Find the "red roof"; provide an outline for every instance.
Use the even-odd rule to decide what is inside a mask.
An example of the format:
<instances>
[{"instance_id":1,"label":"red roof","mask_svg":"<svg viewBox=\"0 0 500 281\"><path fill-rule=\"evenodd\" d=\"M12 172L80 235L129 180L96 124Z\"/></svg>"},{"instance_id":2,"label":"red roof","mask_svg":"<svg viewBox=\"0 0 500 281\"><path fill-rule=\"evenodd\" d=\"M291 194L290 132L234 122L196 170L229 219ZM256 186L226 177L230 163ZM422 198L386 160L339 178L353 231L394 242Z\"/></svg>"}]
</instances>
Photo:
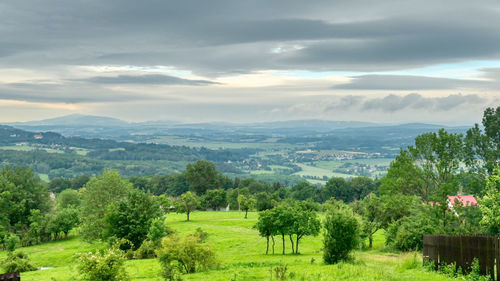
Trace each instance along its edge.
<instances>
[{"instance_id":1,"label":"red roof","mask_svg":"<svg viewBox=\"0 0 500 281\"><path fill-rule=\"evenodd\" d=\"M455 206L455 201L457 200L464 206L470 206L477 205L477 201L474 197L473 195L465 195L461 196L460 195L456 196L448 196L449 203L450 201L452 205Z\"/></svg>"}]
</instances>

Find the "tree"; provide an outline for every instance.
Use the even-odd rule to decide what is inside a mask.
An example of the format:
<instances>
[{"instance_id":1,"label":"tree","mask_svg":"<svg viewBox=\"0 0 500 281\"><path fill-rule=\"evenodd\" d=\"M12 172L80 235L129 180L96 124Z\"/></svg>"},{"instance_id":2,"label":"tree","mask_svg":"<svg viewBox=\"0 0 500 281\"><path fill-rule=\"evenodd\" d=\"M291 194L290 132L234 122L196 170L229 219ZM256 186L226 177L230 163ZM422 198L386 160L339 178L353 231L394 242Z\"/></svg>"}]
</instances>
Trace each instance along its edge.
<instances>
[{"instance_id":1,"label":"tree","mask_svg":"<svg viewBox=\"0 0 500 281\"><path fill-rule=\"evenodd\" d=\"M72 187L71 184L71 180L65 178L57 177L58 178L54 178L49 182L48 187L49 190L55 193L58 193L66 189L70 189Z\"/></svg>"},{"instance_id":2,"label":"tree","mask_svg":"<svg viewBox=\"0 0 500 281\"><path fill-rule=\"evenodd\" d=\"M353 197L352 191L349 187L344 178L334 177L330 179L320 191L322 202L324 202L328 200L332 197L345 202L351 202Z\"/></svg>"},{"instance_id":3,"label":"tree","mask_svg":"<svg viewBox=\"0 0 500 281\"><path fill-rule=\"evenodd\" d=\"M292 235L296 235L295 253L298 254L299 252L299 243L300 239L304 237L309 235L316 236L318 235L321 227L321 223L317 217L316 211L308 209L305 203L299 202L301 203L296 203L293 207L292 219L293 221L292 225L290 226L289 233L292 244L292 251L293 249L293 244Z\"/></svg>"},{"instance_id":4,"label":"tree","mask_svg":"<svg viewBox=\"0 0 500 281\"><path fill-rule=\"evenodd\" d=\"M316 199L317 191L318 193L318 188L315 186L305 181L296 185L294 185L291 189L291 197L292 197L297 200Z\"/></svg>"},{"instance_id":5,"label":"tree","mask_svg":"<svg viewBox=\"0 0 500 281\"><path fill-rule=\"evenodd\" d=\"M68 208L64 208L58 209L55 215L53 224L54 223L57 230L64 233L65 240L66 239L67 239L69 231L71 230L79 224L80 220L79 214L79 210L70 207Z\"/></svg>"},{"instance_id":6,"label":"tree","mask_svg":"<svg viewBox=\"0 0 500 281\"><path fill-rule=\"evenodd\" d=\"M481 210L483 217L480 223L491 235L500 235L500 168L497 168L493 173L487 180L486 191L485 195L480 201Z\"/></svg>"},{"instance_id":7,"label":"tree","mask_svg":"<svg viewBox=\"0 0 500 281\"><path fill-rule=\"evenodd\" d=\"M363 224L362 229L364 234L369 240L369 248L371 249L373 245L373 234L379 230L382 226L382 221L384 216L382 203L379 197L372 193L362 199L360 203L361 211L360 209L359 213L362 217Z\"/></svg>"},{"instance_id":8,"label":"tree","mask_svg":"<svg viewBox=\"0 0 500 281\"><path fill-rule=\"evenodd\" d=\"M207 190L211 189L215 189L220 187L221 179L221 175L217 170L215 164L211 162L203 160L201 160L194 163L187 165L185 175L191 189L193 191L198 195L203 195Z\"/></svg>"},{"instance_id":9,"label":"tree","mask_svg":"<svg viewBox=\"0 0 500 281\"><path fill-rule=\"evenodd\" d=\"M106 228L106 222L105 218L111 204L115 203L127 196L128 191L132 189L132 185L126 180L122 179L118 172L114 171L104 171L102 174L89 180L82 191L82 203L81 216L82 220L81 231L83 237L88 240L92 240L100 238L104 238L104 231Z\"/></svg>"},{"instance_id":10,"label":"tree","mask_svg":"<svg viewBox=\"0 0 500 281\"><path fill-rule=\"evenodd\" d=\"M194 195L189 191L184 194L177 200L175 202L175 206L177 213L186 213L187 219L188 222L190 218L190 213L194 211L198 206L198 202L196 196Z\"/></svg>"},{"instance_id":11,"label":"tree","mask_svg":"<svg viewBox=\"0 0 500 281\"><path fill-rule=\"evenodd\" d=\"M153 219L160 216L161 212L159 206L154 202L150 196L141 191L136 189L133 189L128 192L127 196L116 202L111 205L106 216L107 226L107 234L119 238L124 238L133 243L134 250L138 248L146 238Z\"/></svg>"},{"instance_id":12,"label":"tree","mask_svg":"<svg viewBox=\"0 0 500 281\"><path fill-rule=\"evenodd\" d=\"M24 230L29 224L28 216L29 217L31 210L39 210L44 215L49 209L49 194L44 184L40 183L40 181L30 169L4 167L0 171L0 222L6 225L11 231L16 225Z\"/></svg>"},{"instance_id":13,"label":"tree","mask_svg":"<svg viewBox=\"0 0 500 281\"><path fill-rule=\"evenodd\" d=\"M225 190L221 189L216 189L212 190L207 190L203 198L205 205L213 210L218 210L218 209L226 206L227 204L227 194Z\"/></svg>"},{"instance_id":14,"label":"tree","mask_svg":"<svg viewBox=\"0 0 500 281\"><path fill-rule=\"evenodd\" d=\"M266 255L268 254L269 250L269 238L273 239L272 240L272 252L274 255L274 246L275 244L274 237L277 233L277 229L276 228L274 215L272 211L270 210L265 210L258 213L258 220L255 226L255 227L259 232L260 236L265 237L266 237L267 244L266 249Z\"/></svg>"},{"instance_id":15,"label":"tree","mask_svg":"<svg viewBox=\"0 0 500 281\"><path fill-rule=\"evenodd\" d=\"M353 200L361 200L366 196L372 192L375 192L377 187L374 180L370 178L366 177L355 177L348 182L348 185L352 191Z\"/></svg>"},{"instance_id":16,"label":"tree","mask_svg":"<svg viewBox=\"0 0 500 281\"><path fill-rule=\"evenodd\" d=\"M379 194L384 195L400 194L409 195L418 195L425 201L427 201L429 196L429 192L424 183L423 176L423 171L415 164L415 160L408 150L404 150L402 149L397 157L391 163L386 175L382 178L380 187L379 188Z\"/></svg>"},{"instance_id":17,"label":"tree","mask_svg":"<svg viewBox=\"0 0 500 281\"><path fill-rule=\"evenodd\" d=\"M285 235L289 235L291 232L291 228L294 222L293 209L289 206L283 205L279 205L271 210L271 213L274 219L274 228L278 234L280 234L282 238L282 254L285 255ZM292 253L294 253L293 241L294 240L290 239L292 246Z\"/></svg>"},{"instance_id":18,"label":"tree","mask_svg":"<svg viewBox=\"0 0 500 281\"><path fill-rule=\"evenodd\" d=\"M359 244L360 230L360 226L358 221L349 208L345 206L330 208L326 216L324 238L323 244L324 252L323 257L326 264L333 264L339 262L339 261L348 259L349 253Z\"/></svg>"},{"instance_id":19,"label":"tree","mask_svg":"<svg viewBox=\"0 0 500 281\"><path fill-rule=\"evenodd\" d=\"M67 208L71 207L76 208L80 207L81 201L81 196L79 192L75 190L71 189L64 189L57 197L58 207L63 208Z\"/></svg>"},{"instance_id":20,"label":"tree","mask_svg":"<svg viewBox=\"0 0 500 281\"><path fill-rule=\"evenodd\" d=\"M273 208L277 203L276 200L274 200L272 195L266 192L262 192L255 195L256 203L256 209L259 211L261 211Z\"/></svg>"},{"instance_id":21,"label":"tree","mask_svg":"<svg viewBox=\"0 0 500 281\"><path fill-rule=\"evenodd\" d=\"M256 200L254 199L249 195L244 195L242 194L238 196L238 202L241 209L241 210L245 211L245 217L243 218L247 219L247 215L249 210L253 208L254 208L255 204L256 204Z\"/></svg>"}]
</instances>

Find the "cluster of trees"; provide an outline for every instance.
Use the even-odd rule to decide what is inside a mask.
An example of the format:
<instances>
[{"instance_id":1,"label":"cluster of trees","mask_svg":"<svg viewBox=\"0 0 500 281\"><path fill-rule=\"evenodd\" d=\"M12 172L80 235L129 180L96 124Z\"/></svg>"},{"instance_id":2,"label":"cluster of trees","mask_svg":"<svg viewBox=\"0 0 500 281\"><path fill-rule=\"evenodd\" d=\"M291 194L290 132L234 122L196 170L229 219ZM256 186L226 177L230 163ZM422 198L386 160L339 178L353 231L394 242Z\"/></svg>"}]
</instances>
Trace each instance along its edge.
<instances>
[{"instance_id":1,"label":"cluster of trees","mask_svg":"<svg viewBox=\"0 0 500 281\"><path fill-rule=\"evenodd\" d=\"M291 246L292 253L299 254L299 240L305 236L317 236L319 233L321 225L317 215L317 211L311 205L306 202L298 202L291 200L271 209L259 212L259 218L255 227L259 232L261 236L266 238L267 243L266 250L266 254L268 254L269 250L270 237L272 241L272 252L274 255L274 249L275 243L274 236L279 235L282 239L282 254L285 254L285 237L288 236Z\"/></svg>"},{"instance_id":2,"label":"cluster of trees","mask_svg":"<svg viewBox=\"0 0 500 281\"><path fill-rule=\"evenodd\" d=\"M372 195L356 203L355 209L362 215L365 221L365 233L370 237L378 228L386 229L386 243L403 250L422 248L422 234L499 234L499 223L498 219L500 212L498 201L500 188L497 178L499 173L500 162L500 107L496 109L489 108L483 113L483 130L477 124L464 135L451 133L443 129L436 132L421 134L415 140L415 144L401 150L400 155L391 163L386 176L382 178L378 190L378 195ZM450 211L448 196L461 194L472 195L479 199L479 206L463 206L458 202L452 202L455 206Z\"/></svg>"},{"instance_id":3,"label":"cluster of trees","mask_svg":"<svg viewBox=\"0 0 500 281\"><path fill-rule=\"evenodd\" d=\"M80 201L78 191L70 190L61 193L57 198L50 198L46 185L42 184L30 169L15 168L15 169L7 167L0 170L0 244L5 248L13 235L17 237L21 245L26 246L48 241L67 238L69 231L79 223L80 214L79 209Z\"/></svg>"}]
</instances>

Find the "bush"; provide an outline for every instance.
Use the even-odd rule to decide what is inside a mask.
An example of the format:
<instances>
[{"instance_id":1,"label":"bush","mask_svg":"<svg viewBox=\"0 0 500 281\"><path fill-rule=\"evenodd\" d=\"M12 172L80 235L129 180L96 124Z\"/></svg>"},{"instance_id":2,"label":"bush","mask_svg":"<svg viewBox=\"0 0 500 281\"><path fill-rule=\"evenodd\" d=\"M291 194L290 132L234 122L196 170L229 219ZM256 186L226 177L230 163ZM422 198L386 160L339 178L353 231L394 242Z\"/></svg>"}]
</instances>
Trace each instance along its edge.
<instances>
[{"instance_id":1,"label":"bush","mask_svg":"<svg viewBox=\"0 0 500 281\"><path fill-rule=\"evenodd\" d=\"M209 245L201 243L199 236L195 234L187 235L181 240L176 234L163 238L161 246L156 252L163 272L163 277L167 280L178 280L178 273L192 273L205 270L217 265L215 254Z\"/></svg>"},{"instance_id":2,"label":"bush","mask_svg":"<svg viewBox=\"0 0 500 281\"><path fill-rule=\"evenodd\" d=\"M112 248L102 251L94 253L91 252L79 255L78 259L79 263L78 269L81 276L81 280L88 281L123 281L130 280L123 266L125 259L124 253L116 247L112 247Z\"/></svg>"},{"instance_id":3,"label":"bush","mask_svg":"<svg viewBox=\"0 0 500 281\"><path fill-rule=\"evenodd\" d=\"M422 215L413 215L415 216L405 217L397 221L390 225L386 233L386 244L403 251L417 250L421 250L423 246L423 234L433 234L436 230L436 225L428 218Z\"/></svg>"},{"instance_id":4,"label":"bush","mask_svg":"<svg viewBox=\"0 0 500 281\"><path fill-rule=\"evenodd\" d=\"M357 219L349 209L345 207L340 208L331 208L328 213L325 221L324 244L324 254L323 256L325 263L330 264L336 263L342 260L347 260L351 251L356 248L359 242L360 232L360 225Z\"/></svg>"},{"instance_id":5,"label":"bush","mask_svg":"<svg viewBox=\"0 0 500 281\"><path fill-rule=\"evenodd\" d=\"M134 253L134 258L139 259L146 259L155 258L156 256L155 251L156 247L155 243L149 240L145 240L141 245Z\"/></svg>"},{"instance_id":6,"label":"bush","mask_svg":"<svg viewBox=\"0 0 500 281\"><path fill-rule=\"evenodd\" d=\"M16 235L11 233L4 238L4 242L6 250L10 252L14 251L16 246L20 243L20 238Z\"/></svg>"},{"instance_id":7,"label":"bush","mask_svg":"<svg viewBox=\"0 0 500 281\"><path fill-rule=\"evenodd\" d=\"M27 254L24 253L20 251L18 252L10 252L7 254L7 258L4 260L2 265L3 269L7 272L21 272L32 271L36 270L36 267L32 265L27 255Z\"/></svg>"}]
</instances>

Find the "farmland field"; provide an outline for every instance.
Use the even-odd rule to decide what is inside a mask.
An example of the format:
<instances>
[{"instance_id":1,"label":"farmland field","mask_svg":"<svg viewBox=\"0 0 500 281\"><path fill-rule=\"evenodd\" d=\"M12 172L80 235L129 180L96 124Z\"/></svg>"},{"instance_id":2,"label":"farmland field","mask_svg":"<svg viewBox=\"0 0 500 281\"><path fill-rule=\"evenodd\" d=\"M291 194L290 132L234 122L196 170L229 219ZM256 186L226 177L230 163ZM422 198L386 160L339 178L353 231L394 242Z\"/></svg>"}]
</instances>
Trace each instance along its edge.
<instances>
[{"instance_id":1,"label":"farmland field","mask_svg":"<svg viewBox=\"0 0 500 281\"><path fill-rule=\"evenodd\" d=\"M249 213L249 219L243 219L243 214L236 212L196 212L191 215L192 221L186 223L184 214L167 214L166 224L181 234L192 232L199 227L210 234L206 242L211 244L221 265L216 269L182 276L183 280L277 280L270 277L270 270L276 266L287 265L291 280L453 280L439 274L425 271L419 266L408 266L414 259L414 253L402 254L388 251L383 248L383 235L377 232L373 251L355 251L354 256L354 261L331 265L325 265L322 261L322 237L305 237L301 243L299 255L281 255L281 248L277 240L275 254L265 255L265 239L259 236L257 231L251 227L257 222L257 212ZM74 255L79 252L86 252L104 246L103 242L91 244L82 241L78 236L72 236L69 240L53 242L21 249L28 254L36 266L51 268L22 274L22 281L52 281L73 280L77 278L77 266ZM132 280L161 280L159 263L154 258L145 260L130 260L126 262L126 269ZM417 253L417 261L419 265L422 257ZM5 258L5 253L0 251L0 259ZM287 254L291 250L286 248Z\"/></svg>"}]
</instances>

